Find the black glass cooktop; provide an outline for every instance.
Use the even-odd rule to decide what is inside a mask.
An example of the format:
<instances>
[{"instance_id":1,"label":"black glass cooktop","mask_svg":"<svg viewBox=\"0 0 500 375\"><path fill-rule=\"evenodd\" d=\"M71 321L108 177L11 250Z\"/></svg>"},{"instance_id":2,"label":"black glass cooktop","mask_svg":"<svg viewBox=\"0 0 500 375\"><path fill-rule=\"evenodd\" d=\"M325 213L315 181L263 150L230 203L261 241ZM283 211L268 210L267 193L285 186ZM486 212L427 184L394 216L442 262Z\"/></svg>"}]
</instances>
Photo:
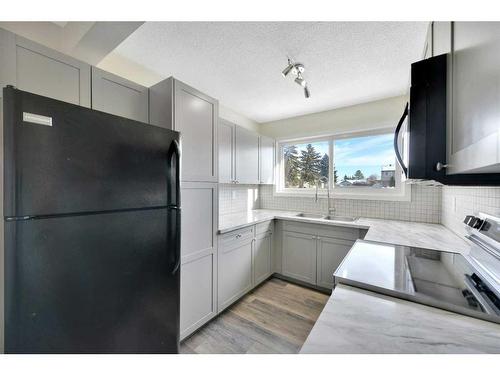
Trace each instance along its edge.
<instances>
[{"instance_id":1,"label":"black glass cooktop","mask_svg":"<svg viewBox=\"0 0 500 375\"><path fill-rule=\"evenodd\" d=\"M358 240L334 274L335 283L341 283L363 288L420 303L500 323L500 301L497 288L489 283L472 265L463 255L456 253L388 244L362 240Z\"/></svg>"}]
</instances>

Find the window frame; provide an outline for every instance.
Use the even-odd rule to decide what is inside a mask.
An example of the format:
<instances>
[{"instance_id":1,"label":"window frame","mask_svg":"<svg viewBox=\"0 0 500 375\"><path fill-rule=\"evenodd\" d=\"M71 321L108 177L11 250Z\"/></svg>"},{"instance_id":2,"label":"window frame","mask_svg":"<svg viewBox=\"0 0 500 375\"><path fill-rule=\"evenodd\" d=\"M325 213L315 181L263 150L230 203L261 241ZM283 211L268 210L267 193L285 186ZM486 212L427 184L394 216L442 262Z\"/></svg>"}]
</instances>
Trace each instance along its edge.
<instances>
[{"instance_id":1,"label":"window frame","mask_svg":"<svg viewBox=\"0 0 500 375\"><path fill-rule=\"evenodd\" d=\"M277 140L276 143L276 172L274 190L274 195L284 197L309 197L314 198L316 195L316 188L284 188L284 161L283 148L288 145L321 142L329 142L329 155L330 161L328 175L328 182L330 189L330 197L334 199L351 199L374 200L403 201L411 201L411 185L405 184L402 170L395 159L395 170L396 180L394 189L374 189L369 187L341 188L335 187L333 183L334 159L334 147L335 141L345 139L387 134L394 134L394 128L382 128L380 129L357 132L340 133L321 136L305 137ZM318 197L322 198L326 198L327 194L327 188L318 188Z\"/></svg>"}]
</instances>

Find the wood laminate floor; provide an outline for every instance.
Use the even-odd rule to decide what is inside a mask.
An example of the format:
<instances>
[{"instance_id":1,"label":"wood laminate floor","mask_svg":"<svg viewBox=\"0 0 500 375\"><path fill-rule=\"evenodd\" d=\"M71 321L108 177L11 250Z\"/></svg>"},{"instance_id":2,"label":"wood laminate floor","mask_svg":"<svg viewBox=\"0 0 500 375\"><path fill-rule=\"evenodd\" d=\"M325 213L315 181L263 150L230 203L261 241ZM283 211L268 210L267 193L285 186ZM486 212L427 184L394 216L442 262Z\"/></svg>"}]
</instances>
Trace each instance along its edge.
<instances>
[{"instance_id":1,"label":"wood laminate floor","mask_svg":"<svg viewBox=\"0 0 500 375\"><path fill-rule=\"evenodd\" d=\"M268 353L298 353L329 297L323 293L278 279L272 278L248 294L194 334L181 343L181 353L188 354L210 354L243 353L261 354Z\"/></svg>"}]
</instances>

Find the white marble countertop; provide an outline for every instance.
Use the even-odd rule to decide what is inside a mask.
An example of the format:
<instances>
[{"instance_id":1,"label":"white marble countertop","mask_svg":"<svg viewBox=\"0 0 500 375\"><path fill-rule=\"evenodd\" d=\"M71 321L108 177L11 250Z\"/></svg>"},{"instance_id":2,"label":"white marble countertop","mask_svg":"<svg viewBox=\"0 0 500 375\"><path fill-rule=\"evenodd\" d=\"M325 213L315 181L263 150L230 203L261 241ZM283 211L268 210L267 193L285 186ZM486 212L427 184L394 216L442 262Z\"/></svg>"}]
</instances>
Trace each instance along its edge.
<instances>
[{"instance_id":1,"label":"white marble countertop","mask_svg":"<svg viewBox=\"0 0 500 375\"><path fill-rule=\"evenodd\" d=\"M323 310L302 348L301 353L437 353L500 353L500 325L476 319L439 309L390 297L344 285L338 285Z\"/></svg>"},{"instance_id":2,"label":"white marble countertop","mask_svg":"<svg viewBox=\"0 0 500 375\"><path fill-rule=\"evenodd\" d=\"M331 221L329 220L297 217L298 212L291 211L259 209L245 212L227 215L223 215L219 217L219 233L226 233L250 225L274 219L290 220L327 225L351 227L364 229L368 231L364 239L369 240L389 243L406 246L412 246L440 250L464 253L469 251L469 244L463 239L442 225L440 224L431 224L391 220L364 218L360 218L353 222Z\"/></svg>"}]
</instances>

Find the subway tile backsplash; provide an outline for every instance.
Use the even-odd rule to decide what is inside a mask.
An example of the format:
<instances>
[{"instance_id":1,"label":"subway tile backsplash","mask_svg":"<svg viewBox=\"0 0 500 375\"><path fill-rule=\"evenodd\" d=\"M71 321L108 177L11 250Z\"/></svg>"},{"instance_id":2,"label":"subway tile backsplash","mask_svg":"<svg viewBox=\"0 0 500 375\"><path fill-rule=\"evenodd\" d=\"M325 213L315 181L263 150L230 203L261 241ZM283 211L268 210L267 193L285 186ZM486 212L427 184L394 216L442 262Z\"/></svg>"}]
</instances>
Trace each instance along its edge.
<instances>
[{"instance_id":1,"label":"subway tile backsplash","mask_svg":"<svg viewBox=\"0 0 500 375\"><path fill-rule=\"evenodd\" d=\"M500 216L500 187L472 187L444 186L442 189L442 224L444 225L459 235L465 235L464 226L462 222L466 215L473 215L479 212Z\"/></svg>"},{"instance_id":2,"label":"subway tile backsplash","mask_svg":"<svg viewBox=\"0 0 500 375\"><path fill-rule=\"evenodd\" d=\"M482 212L500 216L500 187L469 187L447 186L443 187L412 185L412 197L410 202L364 200L332 199L332 203L337 215L346 215L399 220L434 223L441 223L459 235L465 235L462 222L466 215ZM306 212L326 213L327 209L326 199L321 199L317 202L312 198L273 196L273 185L240 185L220 184L219 189L219 214L223 215L261 208L268 209L279 209Z\"/></svg>"},{"instance_id":3,"label":"subway tile backsplash","mask_svg":"<svg viewBox=\"0 0 500 375\"><path fill-rule=\"evenodd\" d=\"M260 208L259 197L259 185L222 184L221 184L219 186L219 215L225 215L233 213L243 212L249 210Z\"/></svg>"},{"instance_id":4,"label":"subway tile backsplash","mask_svg":"<svg viewBox=\"0 0 500 375\"><path fill-rule=\"evenodd\" d=\"M389 219L433 223L441 223L441 187L413 185L411 195L411 201L407 202L394 201L361 200L332 198L332 204L335 209L335 214L339 215ZM260 185L260 208L269 209L279 209L306 212L311 212L326 213L327 209L327 200L323 198L316 202L314 198L304 197L284 197L274 196L273 191L273 186L269 185Z\"/></svg>"}]
</instances>

